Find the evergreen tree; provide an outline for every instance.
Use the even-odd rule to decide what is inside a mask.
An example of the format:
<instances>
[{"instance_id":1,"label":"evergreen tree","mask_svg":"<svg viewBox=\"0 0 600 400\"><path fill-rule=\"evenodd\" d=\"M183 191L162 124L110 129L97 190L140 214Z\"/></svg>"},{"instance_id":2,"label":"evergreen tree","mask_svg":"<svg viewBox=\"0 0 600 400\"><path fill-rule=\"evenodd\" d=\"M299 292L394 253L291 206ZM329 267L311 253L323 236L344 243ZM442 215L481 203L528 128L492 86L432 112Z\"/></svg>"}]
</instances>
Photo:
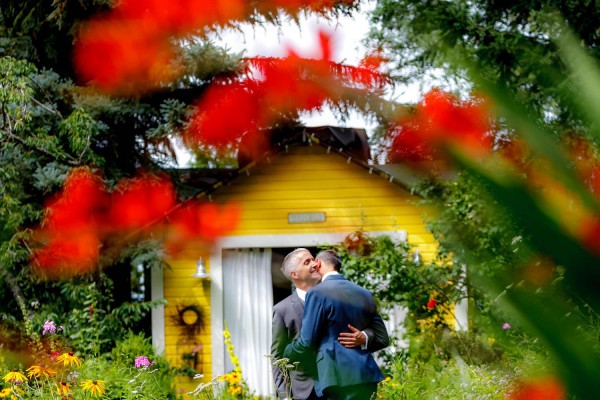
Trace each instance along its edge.
<instances>
[{"instance_id":1,"label":"evergreen tree","mask_svg":"<svg viewBox=\"0 0 600 400\"><path fill-rule=\"evenodd\" d=\"M487 79L497 82L538 113L543 114L547 121L554 123L558 134L582 129L580 119L565 92L571 84L568 72L558 52L555 40L567 28L575 33L586 50L595 58L600 57L598 29L597 21L600 10L595 2L585 1L499 1L493 0L463 1L379 0L372 16L372 46L381 47L394 65L392 74L400 82L419 82L434 70L441 71L441 78L462 84L463 90L479 89L469 76L466 66L476 66L478 72Z\"/></svg>"}]
</instances>

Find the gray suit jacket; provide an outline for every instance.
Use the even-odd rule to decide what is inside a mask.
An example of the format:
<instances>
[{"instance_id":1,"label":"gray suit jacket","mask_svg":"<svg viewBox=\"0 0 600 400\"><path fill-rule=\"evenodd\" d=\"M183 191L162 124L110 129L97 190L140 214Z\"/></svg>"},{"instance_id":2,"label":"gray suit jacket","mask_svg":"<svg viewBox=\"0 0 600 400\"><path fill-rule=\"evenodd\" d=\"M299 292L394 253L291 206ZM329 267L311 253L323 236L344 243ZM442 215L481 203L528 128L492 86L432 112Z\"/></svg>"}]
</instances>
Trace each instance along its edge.
<instances>
[{"instance_id":1,"label":"gray suit jacket","mask_svg":"<svg viewBox=\"0 0 600 400\"><path fill-rule=\"evenodd\" d=\"M295 292L275 305L273 309L272 336L273 340L271 348L271 353L274 359L282 358L286 346L299 337L302 326L302 321L304 310L304 304ZM313 388L313 377L316 377L316 364L314 355L306 357L312 361L303 360L302 365L304 370L296 369L291 372L291 392L294 400L306 399L310 394ZM373 320L373 324L364 330L368 338L368 351L373 352L389 346L389 339L387 331L378 313ZM278 397L282 399L286 397L287 389L281 372L278 367L273 367L273 374Z\"/></svg>"}]
</instances>

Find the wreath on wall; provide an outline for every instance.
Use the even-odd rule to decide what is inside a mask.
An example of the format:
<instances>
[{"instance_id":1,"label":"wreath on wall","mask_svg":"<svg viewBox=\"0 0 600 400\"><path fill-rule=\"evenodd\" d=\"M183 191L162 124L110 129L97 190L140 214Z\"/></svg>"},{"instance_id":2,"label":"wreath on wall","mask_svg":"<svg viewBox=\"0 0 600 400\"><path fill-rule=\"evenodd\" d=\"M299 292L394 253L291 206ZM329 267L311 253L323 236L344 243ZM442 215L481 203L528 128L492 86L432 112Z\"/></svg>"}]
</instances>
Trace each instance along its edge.
<instances>
[{"instance_id":1,"label":"wreath on wall","mask_svg":"<svg viewBox=\"0 0 600 400\"><path fill-rule=\"evenodd\" d=\"M193 303L186 305L179 305L176 307L177 313L172 316L174 324L180 328L184 336L192 337L198 335L204 328L206 324L205 314L201 307Z\"/></svg>"}]
</instances>

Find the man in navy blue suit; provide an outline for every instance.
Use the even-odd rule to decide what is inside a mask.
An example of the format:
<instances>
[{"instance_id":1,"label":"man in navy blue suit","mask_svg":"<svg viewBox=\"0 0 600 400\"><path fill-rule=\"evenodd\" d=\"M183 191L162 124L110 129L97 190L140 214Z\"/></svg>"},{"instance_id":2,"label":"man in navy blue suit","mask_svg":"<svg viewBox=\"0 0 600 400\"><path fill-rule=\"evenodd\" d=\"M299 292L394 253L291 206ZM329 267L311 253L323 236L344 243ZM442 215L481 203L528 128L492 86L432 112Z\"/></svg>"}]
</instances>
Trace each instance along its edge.
<instances>
[{"instance_id":1,"label":"man in navy blue suit","mask_svg":"<svg viewBox=\"0 0 600 400\"><path fill-rule=\"evenodd\" d=\"M340 274L341 260L334 251L324 250L317 255L319 272L322 276L322 282L307 292L305 307L300 337L285 348L284 356L292 361L301 361L314 355L316 359L318 377L313 381L316 394L332 400L368 400L376 391L378 382L383 381L383 375L369 351L360 347L346 348L338 339L341 333L347 330L347 323L359 329L366 329L378 315L373 298L369 291L347 280Z\"/></svg>"},{"instance_id":2,"label":"man in navy blue suit","mask_svg":"<svg viewBox=\"0 0 600 400\"><path fill-rule=\"evenodd\" d=\"M275 360L281 358L287 345L299 337L302 325L305 298L308 291L320 282L321 276L317 268L319 264L314 259L310 251L304 248L298 248L288 254L283 261L281 270L283 275L293 282L296 289L291 295L274 306L273 313L273 340L271 350ZM291 371L290 381L286 381L282 372L278 366L274 366L273 373L278 398L288 400L291 394L294 400L323 400L315 392L312 376L316 374L315 355L307 354L297 369ZM338 341L346 347L350 348L359 346L371 352L377 351L389 345L389 338L381 317L374 319L370 326L360 331L349 324L348 329L352 332L342 332Z\"/></svg>"}]
</instances>

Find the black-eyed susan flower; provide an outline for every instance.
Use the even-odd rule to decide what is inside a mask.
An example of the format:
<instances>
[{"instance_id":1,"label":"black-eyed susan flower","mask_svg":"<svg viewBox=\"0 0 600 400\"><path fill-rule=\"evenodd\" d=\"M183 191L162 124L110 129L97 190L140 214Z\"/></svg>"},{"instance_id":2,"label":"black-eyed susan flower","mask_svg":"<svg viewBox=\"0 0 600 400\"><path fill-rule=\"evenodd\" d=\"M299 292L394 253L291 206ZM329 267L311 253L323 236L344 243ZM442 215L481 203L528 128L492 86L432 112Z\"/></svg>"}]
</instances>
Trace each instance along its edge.
<instances>
[{"instance_id":1,"label":"black-eyed susan flower","mask_svg":"<svg viewBox=\"0 0 600 400\"><path fill-rule=\"evenodd\" d=\"M12 371L6 374L2 379L6 382L24 382L28 381L27 377L17 369L13 369Z\"/></svg>"},{"instance_id":2,"label":"black-eyed susan flower","mask_svg":"<svg viewBox=\"0 0 600 400\"><path fill-rule=\"evenodd\" d=\"M105 386L105 382L101 380L85 380L81 385L81 386L84 391L88 391L94 396L99 396L103 395L106 391Z\"/></svg>"},{"instance_id":3,"label":"black-eyed susan flower","mask_svg":"<svg viewBox=\"0 0 600 400\"><path fill-rule=\"evenodd\" d=\"M242 393L242 387L238 385L234 386L230 386L228 390L228 393L233 396L240 396Z\"/></svg>"},{"instance_id":4,"label":"black-eyed susan flower","mask_svg":"<svg viewBox=\"0 0 600 400\"><path fill-rule=\"evenodd\" d=\"M38 378L51 377L55 376L57 372L53 369L48 367L36 365L34 365L27 369L27 371L29 378L34 378L32 377Z\"/></svg>"},{"instance_id":5,"label":"black-eyed susan flower","mask_svg":"<svg viewBox=\"0 0 600 400\"><path fill-rule=\"evenodd\" d=\"M70 384L62 381L58 381L56 385L58 394L62 396L66 396L71 390Z\"/></svg>"},{"instance_id":6,"label":"black-eyed susan flower","mask_svg":"<svg viewBox=\"0 0 600 400\"><path fill-rule=\"evenodd\" d=\"M69 353L64 353L57 357L56 361L59 363L63 362L64 366L72 366L73 364L76 366L80 366L82 362L77 356L75 356L73 352L67 352Z\"/></svg>"},{"instance_id":7,"label":"black-eyed susan flower","mask_svg":"<svg viewBox=\"0 0 600 400\"><path fill-rule=\"evenodd\" d=\"M22 398L23 393L25 392L21 389L15 386L11 387L13 388L5 388L0 391L0 398L10 398L11 400L15 400L18 398L14 395L16 394L20 396L19 398Z\"/></svg>"}]
</instances>

